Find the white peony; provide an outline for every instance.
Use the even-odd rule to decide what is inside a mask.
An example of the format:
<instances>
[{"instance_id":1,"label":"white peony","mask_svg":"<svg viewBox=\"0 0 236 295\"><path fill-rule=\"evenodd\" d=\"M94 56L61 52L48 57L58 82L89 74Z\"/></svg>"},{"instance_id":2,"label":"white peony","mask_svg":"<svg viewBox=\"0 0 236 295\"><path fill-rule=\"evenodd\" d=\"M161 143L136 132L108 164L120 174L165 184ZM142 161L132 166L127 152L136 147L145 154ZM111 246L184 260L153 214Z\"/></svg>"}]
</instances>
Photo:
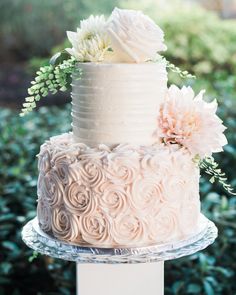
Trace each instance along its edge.
<instances>
[{"instance_id":1,"label":"white peony","mask_svg":"<svg viewBox=\"0 0 236 295\"><path fill-rule=\"evenodd\" d=\"M134 62L138 63L147 61L154 58L157 52L166 50L165 44L163 43L164 39L164 33L149 17L145 15L140 11L121 9L115 8L112 13L108 21L106 28L111 41L111 47L113 51L113 60L120 62Z\"/></svg>"},{"instance_id":2,"label":"white peony","mask_svg":"<svg viewBox=\"0 0 236 295\"><path fill-rule=\"evenodd\" d=\"M66 49L68 53L75 57L78 61L83 62L96 62L104 60L104 55L107 51L110 45L109 43L109 39L105 31L105 26L106 22L104 16L95 16L91 15L89 18L80 22L80 28L78 28L76 32L67 31L68 38L72 45L72 48L68 48Z\"/></svg>"}]
</instances>

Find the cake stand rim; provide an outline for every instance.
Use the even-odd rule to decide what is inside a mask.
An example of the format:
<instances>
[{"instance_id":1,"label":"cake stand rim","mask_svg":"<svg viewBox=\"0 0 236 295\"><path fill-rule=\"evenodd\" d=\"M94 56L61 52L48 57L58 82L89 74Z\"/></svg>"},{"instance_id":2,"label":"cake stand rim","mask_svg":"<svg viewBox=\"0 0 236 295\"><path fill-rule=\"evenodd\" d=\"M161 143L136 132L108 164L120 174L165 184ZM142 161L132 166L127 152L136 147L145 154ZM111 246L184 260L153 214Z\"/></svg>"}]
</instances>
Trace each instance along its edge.
<instances>
[{"instance_id":1,"label":"cake stand rim","mask_svg":"<svg viewBox=\"0 0 236 295\"><path fill-rule=\"evenodd\" d=\"M104 263L109 264L142 263L146 263L171 260L190 255L204 249L211 244L212 244L217 237L218 231L214 223L207 218L202 214L206 220L206 228L202 235L197 239L184 240L184 244L180 243L178 247L173 246L178 243L173 243L166 244L167 248L160 244L142 247L124 248L107 248L83 247L70 244L54 239L49 236L41 236L32 224L37 221L37 217L31 220L23 227L22 234L22 239L27 246L44 255L69 261L74 261L78 263Z\"/></svg>"}]
</instances>

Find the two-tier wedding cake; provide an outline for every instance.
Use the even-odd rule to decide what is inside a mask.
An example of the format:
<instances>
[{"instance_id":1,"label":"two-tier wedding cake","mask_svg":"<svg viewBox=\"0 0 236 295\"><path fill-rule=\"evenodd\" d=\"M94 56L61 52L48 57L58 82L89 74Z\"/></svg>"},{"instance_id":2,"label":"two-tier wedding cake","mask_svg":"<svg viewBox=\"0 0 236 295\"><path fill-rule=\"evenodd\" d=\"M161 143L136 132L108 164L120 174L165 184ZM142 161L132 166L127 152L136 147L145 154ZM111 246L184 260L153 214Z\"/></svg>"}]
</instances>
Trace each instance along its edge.
<instances>
[{"instance_id":1,"label":"two-tier wedding cake","mask_svg":"<svg viewBox=\"0 0 236 295\"><path fill-rule=\"evenodd\" d=\"M198 232L200 219L199 176L198 160L221 150L226 141L223 132L225 128L216 114L216 102L208 103L203 100L203 91L196 96L190 87L180 89L176 86L167 87L166 61L157 53L166 50L163 32L151 19L139 11L121 10L116 8L107 21L101 16L92 16L82 22L77 32L68 32L68 37L73 47L66 50L76 62L74 67L81 71L74 71L72 82L72 132L52 137L42 145L38 158L39 162L38 199L37 215L41 230L57 239L74 244L96 247L127 247L144 246L181 240Z\"/></svg>"}]
</instances>

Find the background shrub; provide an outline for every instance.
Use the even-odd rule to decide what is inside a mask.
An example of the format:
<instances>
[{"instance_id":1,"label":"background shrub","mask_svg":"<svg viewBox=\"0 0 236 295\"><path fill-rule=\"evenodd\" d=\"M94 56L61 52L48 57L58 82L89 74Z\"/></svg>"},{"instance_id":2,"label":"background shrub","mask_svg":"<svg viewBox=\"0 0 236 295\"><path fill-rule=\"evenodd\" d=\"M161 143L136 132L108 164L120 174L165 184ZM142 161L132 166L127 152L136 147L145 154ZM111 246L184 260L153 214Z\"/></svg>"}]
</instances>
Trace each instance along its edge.
<instances>
[{"instance_id":1,"label":"background shrub","mask_svg":"<svg viewBox=\"0 0 236 295\"><path fill-rule=\"evenodd\" d=\"M21 241L21 231L24 224L35 216L36 202L37 196L36 192L37 176L37 161L35 156L39 151L39 146L47 139L51 136L69 130L70 126L70 121L69 108L67 107L63 110L52 107L47 109L41 108L37 114L30 114L28 118L19 118L18 112L12 111L5 109L1 109L0 114L0 132L1 136L0 147L0 152L1 156L0 161L0 225L0 295L6 295L31 294L29 295L75 294L75 268L74 264L65 262L61 260L55 260L45 256L41 256L31 263L28 260L31 256L33 252Z\"/></svg>"},{"instance_id":2,"label":"background shrub","mask_svg":"<svg viewBox=\"0 0 236 295\"><path fill-rule=\"evenodd\" d=\"M236 82L236 52L235 48L236 40L236 20L222 20L217 15L212 12L207 11L197 6L183 4L183 1L166 1L167 3L160 2L153 0L140 0L138 3L134 0L120 1L122 7L126 7L134 9L140 9L144 11L156 21L165 32L165 39L168 49L164 54L167 59L175 64L188 71L195 74L197 78L193 85L195 89L205 88L214 94L221 94L223 88L227 88L227 91L235 96ZM178 84L182 84L186 82L181 80L175 75L170 75L170 82L174 82ZM191 80L189 83L193 83Z\"/></svg>"},{"instance_id":3,"label":"background shrub","mask_svg":"<svg viewBox=\"0 0 236 295\"><path fill-rule=\"evenodd\" d=\"M61 0L10 0L1 0L0 5L0 39L1 45L0 59L3 60L15 58L18 60L26 59L33 56L41 56L48 55L52 47L61 42L66 35L66 30L73 30L78 26L80 18L85 18L91 13L98 14L106 14L110 13L117 1L101 0L100 1L74 0L67 1Z\"/></svg>"}]
</instances>

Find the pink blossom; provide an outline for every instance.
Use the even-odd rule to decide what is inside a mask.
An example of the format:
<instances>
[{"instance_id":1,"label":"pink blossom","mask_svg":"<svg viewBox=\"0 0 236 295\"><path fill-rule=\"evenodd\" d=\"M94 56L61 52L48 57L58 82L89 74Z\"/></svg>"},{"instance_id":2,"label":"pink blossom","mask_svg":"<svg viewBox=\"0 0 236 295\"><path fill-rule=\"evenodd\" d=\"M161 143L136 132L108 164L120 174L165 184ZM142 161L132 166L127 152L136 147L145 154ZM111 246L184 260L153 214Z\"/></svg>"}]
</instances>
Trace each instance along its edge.
<instances>
[{"instance_id":1,"label":"pink blossom","mask_svg":"<svg viewBox=\"0 0 236 295\"><path fill-rule=\"evenodd\" d=\"M203 100L204 91L202 91L195 97L194 93L191 87L184 87L180 89L173 84L167 91L166 97L164 102L161 106L158 118L158 127L155 134L158 138L162 138L165 143L176 143L187 148L193 156L198 155L201 157L209 156L213 153L222 151L222 147L227 143L227 139L223 133L226 128L222 123L222 120L216 115L217 105L216 99L209 103Z\"/></svg>"}]
</instances>

